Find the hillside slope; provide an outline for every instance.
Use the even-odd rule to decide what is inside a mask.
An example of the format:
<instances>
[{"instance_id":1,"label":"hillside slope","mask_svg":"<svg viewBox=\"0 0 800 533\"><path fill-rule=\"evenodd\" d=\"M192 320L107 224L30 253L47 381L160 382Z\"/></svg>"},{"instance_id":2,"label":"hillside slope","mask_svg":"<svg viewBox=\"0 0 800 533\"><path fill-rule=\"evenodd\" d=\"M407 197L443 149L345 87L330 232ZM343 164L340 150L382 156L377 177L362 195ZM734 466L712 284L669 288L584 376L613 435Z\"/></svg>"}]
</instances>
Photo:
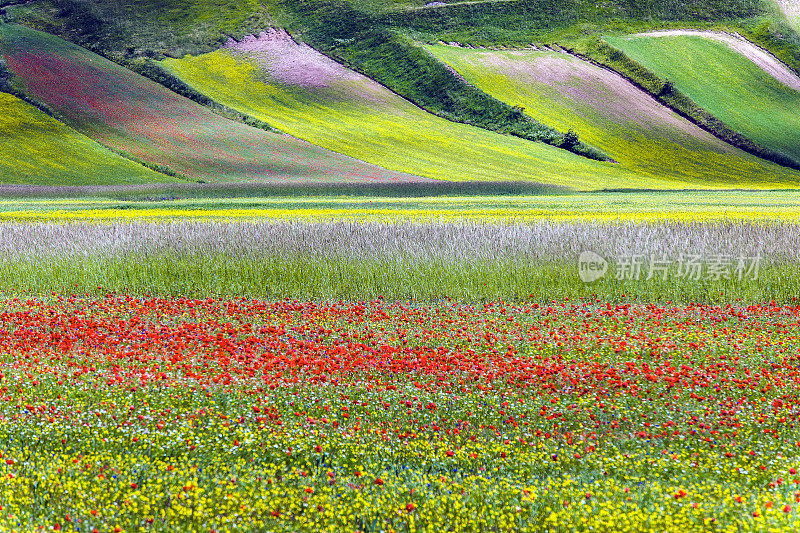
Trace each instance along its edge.
<instances>
[{"instance_id":1,"label":"hillside slope","mask_svg":"<svg viewBox=\"0 0 800 533\"><path fill-rule=\"evenodd\" d=\"M579 38L598 32L628 30L635 28L661 27L679 24L683 26L701 26L716 22L753 19L767 13L767 0L604 0L599 2L594 0L512 0L481 2L453 2L449 5L432 8L412 9L402 7L383 16L383 20L396 27L413 32L426 42L454 41L479 45L491 45L501 43L522 44L526 42L557 41L566 37ZM428 0L411 0L418 6L426 4ZM351 0L359 5L366 4L366 0Z\"/></svg>"},{"instance_id":2,"label":"hillside slope","mask_svg":"<svg viewBox=\"0 0 800 533\"><path fill-rule=\"evenodd\" d=\"M166 166L192 179L210 182L246 182L273 181L287 182L374 181L382 182L416 180L420 178L398 174L326 150L289 136L271 133L220 117L204 107L178 95L151 81L84 49L53 36L19 26L0 24L0 47L10 70L17 76L28 93L49 106L71 126L106 145L132 154L138 158Z\"/></svg>"},{"instance_id":3,"label":"hillside slope","mask_svg":"<svg viewBox=\"0 0 800 533\"><path fill-rule=\"evenodd\" d=\"M698 104L709 111L727 125L763 146L782 152L796 159L800 158L800 79L792 83L778 78L746 57L729 43L697 35L677 35L666 32L607 38L608 42L662 78L670 80L678 89Z\"/></svg>"},{"instance_id":4,"label":"hillside slope","mask_svg":"<svg viewBox=\"0 0 800 533\"><path fill-rule=\"evenodd\" d=\"M580 131L583 138L612 156L624 168L657 178L691 181L701 184L723 184L745 186L773 183L796 184L800 174L774 165L730 146L671 111L618 75L566 54L528 50L508 51L475 50L449 46L428 46L428 50L481 89L506 102L524 107L528 113L560 129Z\"/></svg>"},{"instance_id":5,"label":"hillside slope","mask_svg":"<svg viewBox=\"0 0 800 533\"><path fill-rule=\"evenodd\" d=\"M608 163L599 163L541 143L536 143L445 120L424 111L363 76L345 68L307 46L296 43L286 33L274 31L236 43L231 41L226 48L205 55L165 60L163 65L190 85L225 105L268 122L282 130L321 146L399 171L445 180L519 180L587 188L631 186L654 187L662 182L635 175Z\"/></svg>"},{"instance_id":6,"label":"hillside slope","mask_svg":"<svg viewBox=\"0 0 800 533\"><path fill-rule=\"evenodd\" d=\"M0 92L0 184L48 185L111 185L177 181L167 176L153 171L120 156L48 116L41 111L11 95Z\"/></svg>"}]
</instances>

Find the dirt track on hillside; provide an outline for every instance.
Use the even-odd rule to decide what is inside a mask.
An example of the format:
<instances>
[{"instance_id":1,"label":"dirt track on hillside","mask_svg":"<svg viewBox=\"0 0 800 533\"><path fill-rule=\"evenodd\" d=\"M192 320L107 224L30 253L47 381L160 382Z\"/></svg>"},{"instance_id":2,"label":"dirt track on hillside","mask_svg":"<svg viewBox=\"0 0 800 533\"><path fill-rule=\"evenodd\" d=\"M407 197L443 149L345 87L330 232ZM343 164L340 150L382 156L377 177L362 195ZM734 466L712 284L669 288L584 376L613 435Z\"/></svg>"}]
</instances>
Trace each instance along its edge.
<instances>
[{"instance_id":1,"label":"dirt track on hillside","mask_svg":"<svg viewBox=\"0 0 800 533\"><path fill-rule=\"evenodd\" d=\"M796 0L777 0L777 2L784 12L790 21L798 21L800 24L800 1Z\"/></svg>"},{"instance_id":2,"label":"dirt track on hillside","mask_svg":"<svg viewBox=\"0 0 800 533\"><path fill-rule=\"evenodd\" d=\"M639 34L635 36L697 36L717 41L725 44L733 50L747 58L772 77L789 87L800 92L800 77L794 72L767 51L737 35L725 33L691 30L666 30Z\"/></svg>"}]
</instances>

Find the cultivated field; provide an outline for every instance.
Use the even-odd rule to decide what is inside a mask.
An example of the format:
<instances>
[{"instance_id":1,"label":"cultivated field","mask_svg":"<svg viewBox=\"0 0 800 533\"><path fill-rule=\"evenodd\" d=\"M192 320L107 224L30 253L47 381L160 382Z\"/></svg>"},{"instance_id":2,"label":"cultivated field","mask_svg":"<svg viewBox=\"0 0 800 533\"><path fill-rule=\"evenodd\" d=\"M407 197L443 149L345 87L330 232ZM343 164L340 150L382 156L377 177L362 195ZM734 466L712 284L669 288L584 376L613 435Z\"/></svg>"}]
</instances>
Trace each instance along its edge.
<instances>
[{"instance_id":1,"label":"cultivated field","mask_svg":"<svg viewBox=\"0 0 800 533\"><path fill-rule=\"evenodd\" d=\"M673 35L669 31L662 34L647 34L606 39L662 78L669 80L681 91L725 123L758 143L796 158L800 157L800 115L796 112L800 105L800 77L785 69L784 76L769 70L769 65L759 65L750 60L738 49L732 48L738 40L733 43L696 35Z\"/></svg>"},{"instance_id":2,"label":"cultivated field","mask_svg":"<svg viewBox=\"0 0 800 533\"><path fill-rule=\"evenodd\" d=\"M0 158L0 183L12 183L36 185L46 185L57 183L65 185L112 184L124 184L173 181L170 177L154 172L142 166L127 160L71 129L32 106L7 93L0 93L0 143L2 154Z\"/></svg>"},{"instance_id":3,"label":"cultivated field","mask_svg":"<svg viewBox=\"0 0 800 533\"><path fill-rule=\"evenodd\" d=\"M795 223L714 222L710 223L488 222L225 221L0 223L0 375L1 529L28 531L41 529L233 531L353 530L358 531L739 531L794 530L798 525L800 449L797 433L800 231ZM578 255L589 250L615 263L606 277L586 283L579 278ZM646 256L640 275L625 277L622 257ZM653 260L669 265L651 278Z\"/></svg>"},{"instance_id":4,"label":"cultivated field","mask_svg":"<svg viewBox=\"0 0 800 533\"><path fill-rule=\"evenodd\" d=\"M681 117L682 112L736 145L773 161L800 160L799 42L769 0L500 0L427 5L427 0L40 0L0 8L0 88L53 110L54 119L12 95L0 95L0 532L340 532L723 533L800 531L800 173L737 150ZM696 34L718 26L741 32L787 62L729 34ZM540 51L543 44L591 58L640 84L565 53ZM165 81L160 86L121 64ZM71 42L11 23L44 29Z\"/></svg>"},{"instance_id":5,"label":"cultivated field","mask_svg":"<svg viewBox=\"0 0 800 533\"><path fill-rule=\"evenodd\" d=\"M260 130L216 115L209 109L174 93L154 82L88 51L53 36L18 26L0 24L0 47L9 67L21 80L32 96L50 106L67 124L106 145L144 160L167 167L189 180L213 182L359 182L421 181L416 177L399 174L323 149L292 137ZM175 181L166 176L160 181ZM48 184L64 184L57 180Z\"/></svg>"},{"instance_id":6,"label":"cultivated field","mask_svg":"<svg viewBox=\"0 0 800 533\"><path fill-rule=\"evenodd\" d=\"M583 221L598 222L705 222L748 221L768 224L773 221L800 222L800 194L796 191L636 191L576 193L551 189L516 193L500 188L493 190L482 184L467 183L463 189L438 184L411 184L385 188L382 195L373 195L379 189L350 187L321 194L312 187L300 188L283 187L277 190L249 186L245 188L212 188L195 185L165 185L130 188L85 188L75 191L60 186L46 189L51 198L44 198L42 189L7 187L0 190L8 196L0 202L0 221L84 221L214 219L218 220L289 219L312 221L351 220L391 222L456 221L489 222ZM68 201L60 196L72 194Z\"/></svg>"},{"instance_id":7,"label":"cultivated field","mask_svg":"<svg viewBox=\"0 0 800 533\"><path fill-rule=\"evenodd\" d=\"M593 161L550 146L451 122L426 112L367 78L345 68L307 46L295 43L286 33L271 32L257 38L249 38L212 53L199 56L164 60L163 65L196 89L230 107L265 121L284 131L320 146L394 170L437 179L479 181L530 181L592 189L607 186L659 186L665 182L625 171L611 164Z\"/></svg>"},{"instance_id":8,"label":"cultivated field","mask_svg":"<svg viewBox=\"0 0 800 533\"><path fill-rule=\"evenodd\" d=\"M583 140L601 149L626 169L651 176L655 179L690 181L706 186L728 184L733 187L760 184L797 186L800 174L780 168L730 146L673 112L620 76L574 57L559 53L527 50L509 51L475 50L449 46L428 46L427 50L452 67L468 81L493 96L510 104L522 106L528 114L563 131L570 129L579 132Z\"/></svg>"}]
</instances>

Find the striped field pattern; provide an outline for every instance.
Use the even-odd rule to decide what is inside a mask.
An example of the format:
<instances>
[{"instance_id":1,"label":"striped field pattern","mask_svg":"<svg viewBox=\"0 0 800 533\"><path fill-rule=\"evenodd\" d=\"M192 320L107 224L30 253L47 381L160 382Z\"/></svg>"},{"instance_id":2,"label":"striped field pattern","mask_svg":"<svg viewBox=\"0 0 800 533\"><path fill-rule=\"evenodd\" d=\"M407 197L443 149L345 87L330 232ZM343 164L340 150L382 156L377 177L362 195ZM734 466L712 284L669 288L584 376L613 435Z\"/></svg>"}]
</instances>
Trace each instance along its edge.
<instances>
[{"instance_id":1,"label":"striped field pattern","mask_svg":"<svg viewBox=\"0 0 800 533\"><path fill-rule=\"evenodd\" d=\"M31 95L50 106L66 123L100 142L144 160L166 166L190 179L211 182L375 182L414 181L420 179L388 171L329 151L294 138L257 129L220 117L204 107L167 90L154 82L88 51L55 37L18 26L7 24L0 26L0 47L9 67L21 80Z\"/></svg>"}]
</instances>

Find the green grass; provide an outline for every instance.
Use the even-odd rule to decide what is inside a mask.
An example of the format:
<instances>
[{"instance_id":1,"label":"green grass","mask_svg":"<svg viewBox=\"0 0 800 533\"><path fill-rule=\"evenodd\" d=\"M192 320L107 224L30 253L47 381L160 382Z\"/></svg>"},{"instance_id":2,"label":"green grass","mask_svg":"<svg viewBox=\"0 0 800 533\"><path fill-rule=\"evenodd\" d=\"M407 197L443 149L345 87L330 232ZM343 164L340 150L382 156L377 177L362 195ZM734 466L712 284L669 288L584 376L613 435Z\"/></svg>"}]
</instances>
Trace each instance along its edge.
<instances>
[{"instance_id":1,"label":"green grass","mask_svg":"<svg viewBox=\"0 0 800 533\"><path fill-rule=\"evenodd\" d=\"M30 105L9 94L0 93L0 145L2 149L0 160L0 183L11 184L51 185L56 184L73 185L123 184L150 183L160 181L175 181L169 177L155 172L115 154L87 137L69 128Z\"/></svg>"},{"instance_id":2,"label":"green grass","mask_svg":"<svg viewBox=\"0 0 800 533\"><path fill-rule=\"evenodd\" d=\"M758 17L766 12L765 2L758 0L607 0L600 2L592 0L516 0L462 4L433 9L400 9L385 15L383 21L412 33L429 42L440 40L476 44L521 43L535 41L562 40L566 37L576 38L604 31L630 31L635 28L672 25L693 26ZM418 6L427 2L421 0L414 0ZM358 6L363 4L362 0L353 0Z\"/></svg>"},{"instance_id":3,"label":"green grass","mask_svg":"<svg viewBox=\"0 0 800 533\"><path fill-rule=\"evenodd\" d=\"M655 221L712 222L726 220L800 222L800 194L797 190L729 191L598 192L550 194L514 194L503 190L472 193L458 189L438 195L424 194L426 187L417 192L404 187L395 195L374 196L369 189L317 195L304 191L280 189L273 195L263 189L242 190L242 196L234 196L226 189L188 189L183 186L160 185L158 189L94 191L95 196L65 198L27 197L9 197L10 191L3 190L4 197L0 201L0 221L132 220L197 219L229 219L248 220L265 218L327 220L351 219L420 221L441 220L507 221L520 222L541 220L578 221Z\"/></svg>"},{"instance_id":4,"label":"green grass","mask_svg":"<svg viewBox=\"0 0 800 533\"><path fill-rule=\"evenodd\" d=\"M590 189L610 187L643 187L665 185L663 181L639 176L611 164L592 161L552 147L451 122L429 114L367 79L351 73L327 87L310 89L278 81L254 63L232 55L229 51L222 50L205 55L164 61L164 66L190 85L225 105L265 121L286 132L326 148L395 170L439 179L490 181L504 180L531 181ZM320 64L327 65L329 60L320 59Z\"/></svg>"},{"instance_id":5,"label":"green grass","mask_svg":"<svg viewBox=\"0 0 800 533\"><path fill-rule=\"evenodd\" d=\"M648 36L611 37L606 40L660 77L671 81L681 92L729 126L761 145L786 154L796 159L800 158L800 93L787 87L773 78L743 56L733 51L724 44L700 37L688 36L653 37Z\"/></svg>"},{"instance_id":6,"label":"green grass","mask_svg":"<svg viewBox=\"0 0 800 533\"><path fill-rule=\"evenodd\" d=\"M800 286L795 275L800 264L785 263L760 268L758 280L701 281L660 279L619 281L609 277L587 285L578 278L576 263L532 263L528 261L471 261L467 263L444 261L384 262L368 258L327 260L323 261L301 254L284 254L266 259L233 258L222 255L191 254L182 256L168 255L144 258L134 255L110 258L91 257L67 260L47 259L0 261L0 293L21 295L66 294L101 295L111 292L134 295L207 296L362 301L381 296L391 300L433 301L446 298L464 301L531 299L542 301L588 298L611 302L621 301L707 303L761 302L773 300L782 303L795 303Z\"/></svg>"},{"instance_id":7,"label":"green grass","mask_svg":"<svg viewBox=\"0 0 800 533\"><path fill-rule=\"evenodd\" d=\"M158 84L87 50L53 36L15 25L0 25L0 47L11 70L28 93L51 108L68 124L109 147L171 169L191 179L209 182L245 182L274 181L283 182L390 181L406 178L286 136L268 132L220 117L205 107L167 90Z\"/></svg>"},{"instance_id":8,"label":"green grass","mask_svg":"<svg viewBox=\"0 0 800 533\"><path fill-rule=\"evenodd\" d=\"M115 59L143 55L162 57L166 54L179 57L186 53L196 53L212 50L231 35L241 36L266 27L274 20L264 3L256 0L77 0L46 0L41 2L9 7L9 19L34 28L60 35Z\"/></svg>"},{"instance_id":9,"label":"green grass","mask_svg":"<svg viewBox=\"0 0 800 533\"><path fill-rule=\"evenodd\" d=\"M557 53L528 51L487 51L444 46L427 46L428 50L457 71L469 82L495 97L510 104L523 106L528 114L561 130L573 129L588 143L598 147L620 163L621 167L659 179L695 180L697 184L710 185L727 183L735 186L797 184L800 173L779 167L731 147L660 105L644 92L637 89L620 77L573 57Z\"/></svg>"},{"instance_id":10,"label":"green grass","mask_svg":"<svg viewBox=\"0 0 800 533\"><path fill-rule=\"evenodd\" d=\"M784 13L789 23L793 26L796 31L800 32L800 8L794 0L774 0L774 1Z\"/></svg>"}]
</instances>

